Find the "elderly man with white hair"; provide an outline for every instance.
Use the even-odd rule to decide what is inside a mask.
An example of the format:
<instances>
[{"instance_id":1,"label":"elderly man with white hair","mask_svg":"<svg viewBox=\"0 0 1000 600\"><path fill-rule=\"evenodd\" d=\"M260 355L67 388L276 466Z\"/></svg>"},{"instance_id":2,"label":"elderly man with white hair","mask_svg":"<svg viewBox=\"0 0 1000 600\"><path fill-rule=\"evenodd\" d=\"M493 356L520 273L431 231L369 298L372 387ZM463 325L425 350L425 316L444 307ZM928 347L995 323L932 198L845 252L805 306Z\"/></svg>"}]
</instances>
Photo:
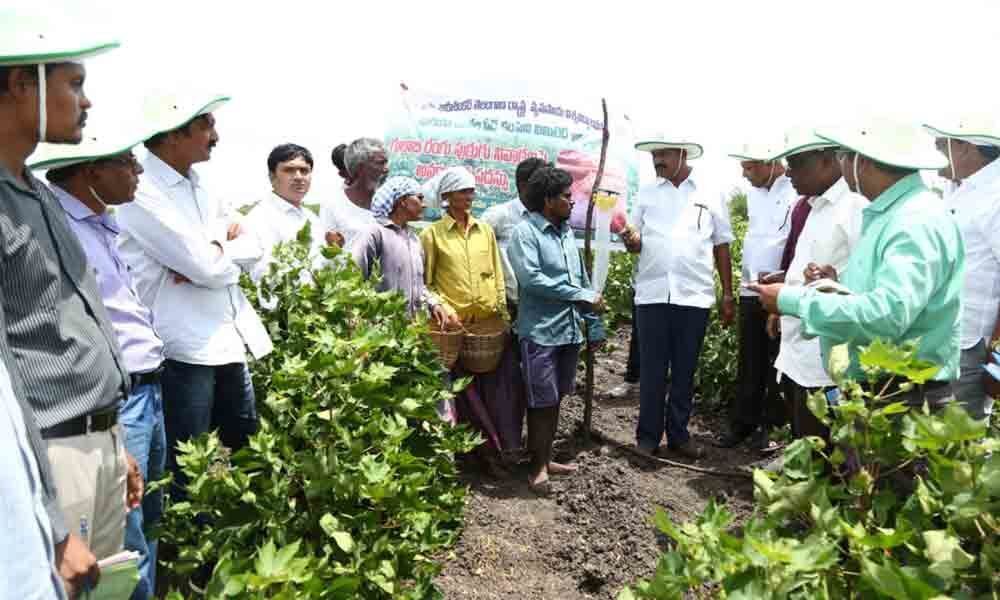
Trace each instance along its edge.
<instances>
[{"instance_id":1,"label":"elderly man with white hair","mask_svg":"<svg viewBox=\"0 0 1000 600\"><path fill-rule=\"evenodd\" d=\"M656 182L642 187L624 241L629 251L640 255L635 277L635 299L640 351L640 411L636 434L637 449L649 455L658 450L665 433L668 447L686 457L696 459L704 456L704 450L690 439L688 424L693 408L694 378L711 308L716 302L713 265L722 284L721 316L724 326L731 325L735 314L729 245L733 238L726 198L700 175L696 175L688 162L702 155L702 146L683 139L661 135L636 143L636 149L650 152L657 177ZM673 380L668 401L665 380L668 370Z\"/></svg>"},{"instance_id":2,"label":"elderly man with white hair","mask_svg":"<svg viewBox=\"0 0 1000 600\"><path fill-rule=\"evenodd\" d=\"M327 243L340 246L349 251L353 246L357 237L377 223L371 211L372 201L377 189L386 179L389 173L387 153L382 142L373 138L359 138L350 143L345 150L344 157L345 168L349 179L336 196L322 203L320 210L320 220L323 226Z\"/></svg>"},{"instance_id":3,"label":"elderly man with white hair","mask_svg":"<svg viewBox=\"0 0 1000 600\"><path fill-rule=\"evenodd\" d=\"M815 131L820 138L838 146L837 155L849 187L871 201L863 210L861 236L851 253L846 269L842 274L820 267L830 278L837 277L848 293L826 293L819 288L768 284L752 284L768 311L800 318L804 334L820 338L825 363L833 346L846 343L851 363L845 375L859 382L867 381L858 359L863 348L879 338L895 344L916 343L918 357L941 367L931 380L910 389L891 379L875 387L900 393L900 400L915 406L928 405L934 410L953 400L952 382L959 377L961 296L965 256L960 230L934 194L929 191L918 174L921 169L940 169L947 165L947 159L935 149L933 139L917 127L877 118L867 122Z\"/></svg>"},{"instance_id":4,"label":"elderly man with white hair","mask_svg":"<svg viewBox=\"0 0 1000 600\"><path fill-rule=\"evenodd\" d=\"M924 126L936 139L937 147L949 157L949 167L940 173L958 184L945 198L946 205L959 224L966 250L966 267L962 298L963 304L961 374L955 385L956 398L975 419L985 419L991 414L994 398L1000 396L1000 383L983 373L981 364L994 362L996 356L989 351L1000 339L1000 197L1000 125L994 117L970 116L948 123L936 123Z\"/></svg>"}]
</instances>

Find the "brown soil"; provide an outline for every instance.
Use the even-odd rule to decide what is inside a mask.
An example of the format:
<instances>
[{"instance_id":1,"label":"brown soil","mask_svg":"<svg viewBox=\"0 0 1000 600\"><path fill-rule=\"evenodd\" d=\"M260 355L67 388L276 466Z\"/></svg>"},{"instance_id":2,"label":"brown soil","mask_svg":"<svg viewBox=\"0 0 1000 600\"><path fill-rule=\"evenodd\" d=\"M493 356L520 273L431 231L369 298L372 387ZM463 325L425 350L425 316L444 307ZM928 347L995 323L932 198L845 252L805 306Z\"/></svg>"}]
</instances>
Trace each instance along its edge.
<instances>
[{"instance_id":1,"label":"brown soil","mask_svg":"<svg viewBox=\"0 0 1000 600\"><path fill-rule=\"evenodd\" d=\"M614 599L623 586L652 575L667 541L649 521L656 507L663 507L674 521L686 521L697 515L711 498L726 504L741 522L752 511L752 487L748 479L712 476L639 458L613 444L585 443L574 432L583 415L582 398L572 397L564 401L556 450L557 459L576 461L581 470L573 477L553 479L553 493L547 498L538 498L526 487L527 467L518 467L512 480L496 480L471 467L463 471L470 488L464 532L437 581L446 598L458 600L525 599ZM622 381L627 354L628 328L622 329L609 344L609 352L598 355L595 376L594 429L621 445L633 442L638 404L611 401L608 391ZM706 458L690 464L729 471L762 458L744 448L721 450L709 444L723 429L724 415L717 409L698 404L691 425L692 437L708 449ZM582 372L578 387L582 394Z\"/></svg>"}]
</instances>

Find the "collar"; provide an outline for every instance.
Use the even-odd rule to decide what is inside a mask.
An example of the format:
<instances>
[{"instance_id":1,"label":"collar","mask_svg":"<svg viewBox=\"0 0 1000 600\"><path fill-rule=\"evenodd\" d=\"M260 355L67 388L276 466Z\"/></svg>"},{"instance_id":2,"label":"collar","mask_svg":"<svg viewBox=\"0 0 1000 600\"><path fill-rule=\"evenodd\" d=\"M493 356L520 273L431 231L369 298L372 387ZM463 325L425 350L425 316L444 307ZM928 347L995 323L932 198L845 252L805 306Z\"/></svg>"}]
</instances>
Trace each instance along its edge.
<instances>
[{"instance_id":1,"label":"collar","mask_svg":"<svg viewBox=\"0 0 1000 600\"><path fill-rule=\"evenodd\" d=\"M7 184L22 192L38 195L38 189L44 185L35 177L30 169L25 168L25 178L27 185L19 181L9 172L4 167L0 167L0 184Z\"/></svg>"},{"instance_id":2,"label":"collar","mask_svg":"<svg viewBox=\"0 0 1000 600\"><path fill-rule=\"evenodd\" d=\"M279 211L291 214L302 215L305 209L304 206L297 207L277 194L273 190L267 198L267 200L271 202L272 206Z\"/></svg>"},{"instance_id":3,"label":"collar","mask_svg":"<svg viewBox=\"0 0 1000 600\"><path fill-rule=\"evenodd\" d=\"M515 197L511 203L513 209L517 211L517 213L523 217L527 216L531 213L526 207L520 197Z\"/></svg>"},{"instance_id":4,"label":"collar","mask_svg":"<svg viewBox=\"0 0 1000 600\"><path fill-rule=\"evenodd\" d=\"M158 178L169 187L173 187L180 183L190 180L192 187L198 187L199 181L199 176L192 166L187 179L153 153L149 152L146 159L143 163L144 170Z\"/></svg>"},{"instance_id":5,"label":"collar","mask_svg":"<svg viewBox=\"0 0 1000 600\"><path fill-rule=\"evenodd\" d=\"M791 186L790 180L784 173L775 179L770 188L765 188L765 193L770 197L772 196L786 193L787 188Z\"/></svg>"},{"instance_id":6,"label":"collar","mask_svg":"<svg viewBox=\"0 0 1000 600\"><path fill-rule=\"evenodd\" d=\"M120 232L117 222L109 212L99 215L95 213L77 198L61 187L53 184L50 188L53 194L69 217L78 222L83 221L94 223L99 223L111 230L116 234Z\"/></svg>"},{"instance_id":7,"label":"collar","mask_svg":"<svg viewBox=\"0 0 1000 600\"><path fill-rule=\"evenodd\" d=\"M454 219L449 213L445 212L441 220L445 225L445 229L452 229L456 227L457 223ZM470 212L469 217L469 230L471 230L478 227L478 221Z\"/></svg>"},{"instance_id":8,"label":"collar","mask_svg":"<svg viewBox=\"0 0 1000 600\"><path fill-rule=\"evenodd\" d=\"M697 190L698 186L697 180L695 176L695 169L692 167L691 171L686 179L682 182L680 186L674 186L672 182L668 179L657 176L656 183L657 186L669 185L671 188L678 189L686 184L690 184L693 189Z\"/></svg>"},{"instance_id":9,"label":"collar","mask_svg":"<svg viewBox=\"0 0 1000 600\"><path fill-rule=\"evenodd\" d=\"M1000 159L996 159L979 170L964 179L955 191L961 190L964 193L972 190L978 187L995 183L1000 183Z\"/></svg>"},{"instance_id":10,"label":"collar","mask_svg":"<svg viewBox=\"0 0 1000 600\"><path fill-rule=\"evenodd\" d=\"M819 204L834 204L846 195L851 192L845 178L842 176L825 192L819 196L810 198L810 204L814 207Z\"/></svg>"},{"instance_id":11,"label":"collar","mask_svg":"<svg viewBox=\"0 0 1000 600\"><path fill-rule=\"evenodd\" d=\"M919 173L914 173L901 179L884 191L870 203L870 205L864 208L864 212L869 213L884 213L888 211L902 199L926 189L921 178Z\"/></svg>"}]
</instances>

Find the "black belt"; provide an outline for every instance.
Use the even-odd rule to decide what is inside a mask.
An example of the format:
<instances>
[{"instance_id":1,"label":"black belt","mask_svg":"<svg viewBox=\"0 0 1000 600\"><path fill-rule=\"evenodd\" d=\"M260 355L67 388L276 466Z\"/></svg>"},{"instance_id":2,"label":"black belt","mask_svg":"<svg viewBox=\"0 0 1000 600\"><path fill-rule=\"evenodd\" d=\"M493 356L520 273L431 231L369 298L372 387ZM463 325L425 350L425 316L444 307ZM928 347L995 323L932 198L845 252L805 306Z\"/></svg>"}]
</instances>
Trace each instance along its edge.
<instances>
[{"instance_id":1,"label":"black belt","mask_svg":"<svg viewBox=\"0 0 1000 600\"><path fill-rule=\"evenodd\" d=\"M118 419L117 409L90 415L84 415L41 430L42 437L48 439L70 437L82 435L89 433L107 431L117 423Z\"/></svg>"},{"instance_id":2,"label":"black belt","mask_svg":"<svg viewBox=\"0 0 1000 600\"><path fill-rule=\"evenodd\" d=\"M155 384L160 382L164 368L162 364L160 366L150 371L139 373L133 373L129 375L132 390L135 390L139 386Z\"/></svg>"}]
</instances>

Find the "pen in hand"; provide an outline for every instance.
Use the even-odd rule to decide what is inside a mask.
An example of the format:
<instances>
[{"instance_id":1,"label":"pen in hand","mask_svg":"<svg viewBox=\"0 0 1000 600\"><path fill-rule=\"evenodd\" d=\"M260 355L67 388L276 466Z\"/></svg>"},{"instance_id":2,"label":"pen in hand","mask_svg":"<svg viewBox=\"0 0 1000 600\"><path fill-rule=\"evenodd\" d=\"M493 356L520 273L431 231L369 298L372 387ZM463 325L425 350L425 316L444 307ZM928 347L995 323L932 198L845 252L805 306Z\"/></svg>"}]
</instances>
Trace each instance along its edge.
<instances>
[{"instance_id":1,"label":"pen in hand","mask_svg":"<svg viewBox=\"0 0 1000 600\"><path fill-rule=\"evenodd\" d=\"M80 517L79 535L85 547L89 548L89 525L87 517L84 515ZM89 577L84 583L83 587L84 597L88 599L90 598L91 581L90 583Z\"/></svg>"}]
</instances>

